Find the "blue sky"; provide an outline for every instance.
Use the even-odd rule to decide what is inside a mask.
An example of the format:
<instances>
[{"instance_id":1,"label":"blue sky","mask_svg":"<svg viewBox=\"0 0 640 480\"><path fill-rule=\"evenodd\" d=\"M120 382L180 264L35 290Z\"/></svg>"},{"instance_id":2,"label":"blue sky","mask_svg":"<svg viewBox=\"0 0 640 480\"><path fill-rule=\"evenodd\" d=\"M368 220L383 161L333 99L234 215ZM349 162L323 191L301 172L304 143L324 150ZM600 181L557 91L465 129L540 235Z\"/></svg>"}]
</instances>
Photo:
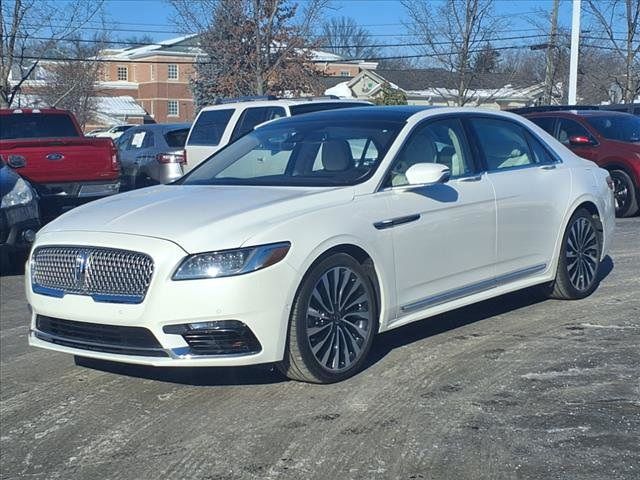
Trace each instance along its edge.
<instances>
[{"instance_id":1,"label":"blue sky","mask_svg":"<svg viewBox=\"0 0 640 480\"><path fill-rule=\"evenodd\" d=\"M166 0L106 0L106 11L110 18L119 23L117 28L123 30L140 30L138 31L119 31L113 33L123 37L147 33L157 40L164 40L178 35L170 30L178 30L171 22L172 8ZM379 43L392 42L398 40L394 36L406 33L401 22L406 19L403 8L397 0L333 0L333 9L327 11L327 16L346 16L354 18L368 29ZM496 10L498 14L509 19L511 29L520 29L532 28L525 18L537 9L550 10L552 0L496 0ZM564 0L561 4L561 24L570 24L571 5L570 1ZM436 6L439 0L431 0Z\"/></svg>"}]
</instances>

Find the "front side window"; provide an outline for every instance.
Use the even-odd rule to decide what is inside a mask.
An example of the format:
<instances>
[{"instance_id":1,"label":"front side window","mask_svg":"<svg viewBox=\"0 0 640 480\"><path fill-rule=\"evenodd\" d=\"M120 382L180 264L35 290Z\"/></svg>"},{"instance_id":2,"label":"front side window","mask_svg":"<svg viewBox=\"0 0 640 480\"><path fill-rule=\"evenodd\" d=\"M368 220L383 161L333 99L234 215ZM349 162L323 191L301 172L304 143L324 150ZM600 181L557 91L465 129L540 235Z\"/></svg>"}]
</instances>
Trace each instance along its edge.
<instances>
[{"instance_id":1,"label":"front side window","mask_svg":"<svg viewBox=\"0 0 640 480\"><path fill-rule=\"evenodd\" d=\"M117 80L120 81L128 81L128 68L125 66L118 66L117 69Z\"/></svg>"},{"instance_id":2,"label":"front side window","mask_svg":"<svg viewBox=\"0 0 640 480\"><path fill-rule=\"evenodd\" d=\"M179 106L178 101L174 100L168 100L167 105L167 115L170 116L178 116L179 114Z\"/></svg>"},{"instance_id":3,"label":"front side window","mask_svg":"<svg viewBox=\"0 0 640 480\"><path fill-rule=\"evenodd\" d=\"M211 185L337 186L353 185L362 182L373 174L404 124L397 122L371 120L355 126L353 121L341 119L329 123L315 120L288 122L277 122L254 130L215 154L181 180L182 184ZM374 151L376 159L368 162L361 161L362 157L374 156ZM361 150L358 145L366 146L366 150ZM354 152L361 157L355 158Z\"/></svg>"},{"instance_id":4,"label":"front side window","mask_svg":"<svg viewBox=\"0 0 640 480\"><path fill-rule=\"evenodd\" d=\"M569 119L561 118L559 121L558 134L557 139L566 146L570 146L570 138L576 136L585 137L591 139L592 137L585 127L584 127L577 122Z\"/></svg>"},{"instance_id":5,"label":"front side window","mask_svg":"<svg viewBox=\"0 0 640 480\"><path fill-rule=\"evenodd\" d=\"M178 79L178 65L176 64L169 64L167 68L168 68L168 79L170 80L174 80Z\"/></svg>"},{"instance_id":6,"label":"front side window","mask_svg":"<svg viewBox=\"0 0 640 480\"><path fill-rule=\"evenodd\" d=\"M249 108L245 109L232 134L231 141L233 141L251 131L255 126L268 121L286 116L286 113L283 107L259 107L255 108Z\"/></svg>"},{"instance_id":7,"label":"front side window","mask_svg":"<svg viewBox=\"0 0 640 480\"><path fill-rule=\"evenodd\" d=\"M640 142L640 118L632 115L614 115L609 116L599 116L585 117L587 122L601 134L604 138L625 142Z\"/></svg>"},{"instance_id":8,"label":"front side window","mask_svg":"<svg viewBox=\"0 0 640 480\"><path fill-rule=\"evenodd\" d=\"M193 126L188 141L187 145L195 145L214 146L218 145L234 111L233 109L221 109L219 110L205 110L200 113Z\"/></svg>"},{"instance_id":9,"label":"front side window","mask_svg":"<svg viewBox=\"0 0 640 480\"><path fill-rule=\"evenodd\" d=\"M473 118L471 122L480 147L484 154L488 170L492 171L525 166L536 163L527 141L525 130L519 125L510 121L490 118Z\"/></svg>"},{"instance_id":10,"label":"front side window","mask_svg":"<svg viewBox=\"0 0 640 480\"><path fill-rule=\"evenodd\" d=\"M445 119L434 121L430 121L416 128L409 136L392 165L390 175L386 181L386 187L407 185L406 171L412 166L418 163L439 163L449 167L452 177L467 175L473 171L469 155L466 148L462 125L458 119Z\"/></svg>"}]
</instances>

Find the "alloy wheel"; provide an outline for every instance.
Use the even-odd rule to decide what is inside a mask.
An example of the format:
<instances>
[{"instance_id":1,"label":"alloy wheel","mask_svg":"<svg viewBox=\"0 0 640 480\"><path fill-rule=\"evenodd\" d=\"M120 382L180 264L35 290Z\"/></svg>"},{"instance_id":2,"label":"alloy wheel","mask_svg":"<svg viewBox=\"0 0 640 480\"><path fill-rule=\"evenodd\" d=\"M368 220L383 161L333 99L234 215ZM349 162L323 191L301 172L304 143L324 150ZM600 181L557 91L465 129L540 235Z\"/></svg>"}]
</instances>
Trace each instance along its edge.
<instances>
[{"instance_id":1,"label":"alloy wheel","mask_svg":"<svg viewBox=\"0 0 640 480\"><path fill-rule=\"evenodd\" d=\"M590 288L595 280L597 274L599 261L599 247L597 233L592 223L586 217L580 217L573 223L567 239L566 253L567 267L569 279L573 287L580 291L584 291Z\"/></svg>"},{"instance_id":2,"label":"alloy wheel","mask_svg":"<svg viewBox=\"0 0 640 480\"><path fill-rule=\"evenodd\" d=\"M370 290L365 285L365 280L348 267L338 266L330 269L322 275L312 290L307 308L306 333L314 357L324 369L337 373L347 369L362 356L363 349L372 333L372 322L373 308Z\"/></svg>"},{"instance_id":3,"label":"alloy wheel","mask_svg":"<svg viewBox=\"0 0 640 480\"><path fill-rule=\"evenodd\" d=\"M615 208L616 212L621 212L626 210L630 199L630 191L629 186L626 180L622 177L620 175L612 174L612 178L614 185L614 196Z\"/></svg>"}]
</instances>

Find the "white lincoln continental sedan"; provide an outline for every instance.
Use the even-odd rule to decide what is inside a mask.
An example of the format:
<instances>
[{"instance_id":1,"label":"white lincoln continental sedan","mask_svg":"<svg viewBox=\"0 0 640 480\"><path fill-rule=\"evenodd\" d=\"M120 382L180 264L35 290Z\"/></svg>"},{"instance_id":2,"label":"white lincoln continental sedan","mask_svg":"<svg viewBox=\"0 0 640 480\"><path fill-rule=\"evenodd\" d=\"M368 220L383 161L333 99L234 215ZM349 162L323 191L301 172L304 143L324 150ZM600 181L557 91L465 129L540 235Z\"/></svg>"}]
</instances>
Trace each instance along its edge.
<instances>
[{"instance_id":1,"label":"white lincoln continental sedan","mask_svg":"<svg viewBox=\"0 0 640 480\"><path fill-rule=\"evenodd\" d=\"M39 231L27 268L27 294L32 313L29 341L35 346L86 357L154 366L235 366L274 362L291 379L321 383L343 380L362 368L375 334L469 304L538 284L554 298L581 299L596 289L600 263L608 249L614 225L613 185L606 171L575 155L531 122L512 114L460 108L370 107L313 113L266 123L214 155L176 183L124 193L70 211Z\"/></svg>"}]
</instances>

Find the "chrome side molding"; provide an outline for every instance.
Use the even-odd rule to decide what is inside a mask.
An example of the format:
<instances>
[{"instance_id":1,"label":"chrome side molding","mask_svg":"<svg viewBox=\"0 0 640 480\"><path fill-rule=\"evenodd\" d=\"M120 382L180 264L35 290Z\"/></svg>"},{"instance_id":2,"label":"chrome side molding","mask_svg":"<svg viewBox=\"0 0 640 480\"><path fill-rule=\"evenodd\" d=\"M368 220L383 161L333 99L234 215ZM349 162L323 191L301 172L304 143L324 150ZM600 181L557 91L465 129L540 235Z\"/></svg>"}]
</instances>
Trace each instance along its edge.
<instances>
[{"instance_id":1,"label":"chrome side molding","mask_svg":"<svg viewBox=\"0 0 640 480\"><path fill-rule=\"evenodd\" d=\"M434 306L488 290L543 271L547 268L547 264L539 264L533 266L507 273L493 279L487 280L472 284L456 289L451 290L419 300L401 307L402 313L408 313L428 307Z\"/></svg>"}]
</instances>

